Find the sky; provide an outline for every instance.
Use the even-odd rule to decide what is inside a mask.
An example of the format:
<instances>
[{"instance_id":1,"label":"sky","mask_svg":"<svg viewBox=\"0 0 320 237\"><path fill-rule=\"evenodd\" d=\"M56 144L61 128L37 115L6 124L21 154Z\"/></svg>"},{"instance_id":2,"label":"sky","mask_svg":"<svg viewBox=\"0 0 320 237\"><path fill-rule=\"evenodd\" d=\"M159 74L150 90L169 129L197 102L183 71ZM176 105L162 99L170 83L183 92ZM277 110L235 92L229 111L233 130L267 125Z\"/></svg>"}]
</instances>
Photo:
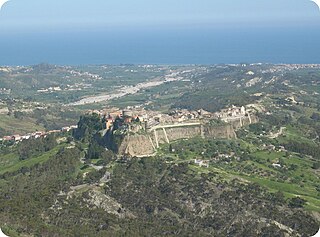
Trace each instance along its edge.
<instances>
[{"instance_id":1,"label":"sky","mask_svg":"<svg viewBox=\"0 0 320 237\"><path fill-rule=\"evenodd\" d=\"M309 0L214 0L105 0L89 0L91 1L77 0L11 0L3 6L0 16L0 31L10 31L54 30L57 31L67 29L82 30L100 28L122 28L169 27L218 27L239 26L273 26L277 25L300 26L313 24L320 21L320 12L315 4Z\"/></svg>"},{"instance_id":2,"label":"sky","mask_svg":"<svg viewBox=\"0 0 320 237\"><path fill-rule=\"evenodd\" d=\"M257 62L320 63L320 12L316 4L309 0L125 0L11 0L5 4L0 12L0 65L28 65L44 62L57 64L150 63L167 64L210 63L238 63L242 61Z\"/></svg>"}]
</instances>

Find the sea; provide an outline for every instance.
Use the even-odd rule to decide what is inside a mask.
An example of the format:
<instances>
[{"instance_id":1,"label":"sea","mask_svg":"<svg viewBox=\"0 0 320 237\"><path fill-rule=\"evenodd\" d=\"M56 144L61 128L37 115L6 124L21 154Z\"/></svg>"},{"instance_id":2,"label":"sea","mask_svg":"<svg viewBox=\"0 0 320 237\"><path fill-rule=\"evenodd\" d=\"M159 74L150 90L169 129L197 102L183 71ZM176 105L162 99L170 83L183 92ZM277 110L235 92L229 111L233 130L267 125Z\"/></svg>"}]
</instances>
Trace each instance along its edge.
<instances>
[{"instance_id":1,"label":"sea","mask_svg":"<svg viewBox=\"0 0 320 237\"><path fill-rule=\"evenodd\" d=\"M42 63L47 63L60 65L109 64L203 64L260 63L315 63L320 64L320 26L294 27L278 26L260 27L256 25L253 27L249 26L239 28L225 27L212 28L201 27L197 29L179 28L163 28L133 29L109 29L105 28L76 30L70 29L62 31L54 29L0 33L0 65L30 65Z\"/></svg>"}]
</instances>

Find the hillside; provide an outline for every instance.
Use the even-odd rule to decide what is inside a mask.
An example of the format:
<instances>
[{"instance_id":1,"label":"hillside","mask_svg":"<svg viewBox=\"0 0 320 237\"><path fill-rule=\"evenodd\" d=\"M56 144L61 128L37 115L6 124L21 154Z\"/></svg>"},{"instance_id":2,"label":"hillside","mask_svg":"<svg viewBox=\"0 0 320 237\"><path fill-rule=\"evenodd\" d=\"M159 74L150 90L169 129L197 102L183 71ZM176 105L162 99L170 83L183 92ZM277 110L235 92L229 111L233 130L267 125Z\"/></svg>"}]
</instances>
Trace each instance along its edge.
<instances>
[{"instance_id":1,"label":"hillside","mask_svg":"<svg viewBox=\"0 0 320 237\"><path fill-rule=\"evenodd\" d=\"M187 140L178 140L170 144L161 145L155 157L142 158L123 156L119 156L99 145L98 140L101 123L97 116L93 115L82 120L86 128L85 132L77 136L77 140L73 140L68 134L53 135L46 138L25 141L2 149L0 177L1 181L0 205L2 229L11 236L18 236L22 234L48 236L152 236L174 235L179 236L308 236L316 232L319 225L318 213L320 209L317 170L311 157L289 151L283 152L258 149L258 145L249 144L246 137L230 140L195 137ZM272 166L278 157L282 157L280 163L281 168ZM194 159L205 162L201 165L197 164ZM255 125L249 131L255 132Z\"/></svg>"},{"instance_id":2,"label":"hillside","mask_svg":"<svg viewBox=\"0 0 320 237\"><path fill-rule=\"evenodd\" d=\"M98 104L84 106L91 111L82 115L83 107L75 112L81 116L76 129L68 132L59 132L17 142L0 141L0 228L9 236L200 236L278 236L285 237L312 236L320 227L320 188L319 183L320 155L320 72L317 66L285 65L205 66L195 71L183 73L183 80L166 83L114 100L108 101L109 105ZM34 112L51 122L60 121L57 126L63 125L62 117L74 120L75 114L69 112L68 107L51 105ZM5 131L19 125L27 131L42 128L41 120L38 127L32 127L33 115L24 114L28 119L22 118L16 113L16 119L2 119ZM32 74L37 70L56 73L63 69L41 65L32 69ZM101 67L97 66L90 69L92 74L101 72ZM148 150L148 154L138 158L140 150ZM19 99L19 103L34 103ZM125 110L110 106L117 105ZM13 106L19 106L17 100ZM133 111L142 116L135 116Z\"/></svg>"},{"instance_id":3,"label":"hillside","mask_svg":"<svg viewBox=\"0 0 320 237\"><path fill-rule=\"evenodd\" d=\"M190 235L205 236L262 236L298 236L302 234L308 236L317 230L318 222L309 214L302 209L302 204L299 199L286 199L282 192L270 192L266 189L245 179L219 168L204 169L189 163L180 161L168 163L166 158L159 157L140 159L136 158L125 161L116 161L112 158L106 159L107 167L97 171L83 167L79 161L81 150L78 146L73 148L66 148L67 144L48 152L44 157L34 158L32 162L38 161L37 165L25 166L13 166L1 175L1 221L4 231L11 236L17 236L21 233L33 235L51 236L154 236L173 235L186 236ZM106 170L111 173L111 178L106 181L100 179L106 174Z\"/></svg>"}]
</instances>

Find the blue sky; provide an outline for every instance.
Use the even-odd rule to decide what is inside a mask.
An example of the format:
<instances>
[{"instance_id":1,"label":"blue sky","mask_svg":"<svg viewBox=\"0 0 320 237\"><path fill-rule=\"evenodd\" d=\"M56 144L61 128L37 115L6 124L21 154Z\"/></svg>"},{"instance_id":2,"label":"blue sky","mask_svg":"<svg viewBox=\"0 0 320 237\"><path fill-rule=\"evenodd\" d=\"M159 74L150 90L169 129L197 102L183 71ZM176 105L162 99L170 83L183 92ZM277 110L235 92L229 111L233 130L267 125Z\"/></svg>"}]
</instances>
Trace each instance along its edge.
<instances>
[{"instance_id":1,"label":"blue sky","mask_svg":"<svg viewBox=\"0 0 320 237\"><path fill-rule=\"evenodd\" d=\"M314 24L314 22L320 22L320 12L314 3L308 0L197 0L92 0L90 1L78 0L12 0L5 5L0 13L0 30L4 30L8 29L17 31L35 29L60 30L69 28L78 29L89 29L103 27L133 27L138 28L159 26L160 27L222 26L235 25L267 26L284 25L301 25Z\"/></svg>"}]
</instances>

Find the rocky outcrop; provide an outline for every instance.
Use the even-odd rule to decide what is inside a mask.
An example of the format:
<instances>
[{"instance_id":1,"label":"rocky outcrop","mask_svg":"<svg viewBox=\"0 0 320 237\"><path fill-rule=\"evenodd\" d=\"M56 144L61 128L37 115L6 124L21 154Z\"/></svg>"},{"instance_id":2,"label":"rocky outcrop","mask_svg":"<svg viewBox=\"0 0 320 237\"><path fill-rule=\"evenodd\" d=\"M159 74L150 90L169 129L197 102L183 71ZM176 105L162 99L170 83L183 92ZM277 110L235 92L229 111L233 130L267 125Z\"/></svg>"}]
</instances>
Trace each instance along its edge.
<instances>
[{"instance_id":1,"label":"rocky outcrop","mask_svg":"<svg viewBox=\"0 0 320 237\"><path fill-rule=\"evenodd\" d=\"M62 197L65 196L66 203L72 199L81 197L83 202L89 208L98 209L102 209L106 212L114 215L120 218L136 218L129 210L125 208L115 199L104 192L103 188L88 184L83 184L76 186L70 187L71 190L67 193L61 191L58 196ZM56 212L62 210L63 210L63 205L59 199L57 199L54 205L50 209Z\"/></svg>"},{"instance_id":2,"label":"rocky outcrop","mask_svg":"<svg viewBox=\"0 0 320 237\"><path fill-rule=\"evenodd\" d=\"M105 194L104 194L99 190L95 188L92 188L88 193L88 197L84 199L85 202L97 208L101 208L102 209L108 213L113 214L119 217L120 218L133 218L135 217L131 212L127 210L119 203L113 198Z\"/></svg>"}]
</instances>

